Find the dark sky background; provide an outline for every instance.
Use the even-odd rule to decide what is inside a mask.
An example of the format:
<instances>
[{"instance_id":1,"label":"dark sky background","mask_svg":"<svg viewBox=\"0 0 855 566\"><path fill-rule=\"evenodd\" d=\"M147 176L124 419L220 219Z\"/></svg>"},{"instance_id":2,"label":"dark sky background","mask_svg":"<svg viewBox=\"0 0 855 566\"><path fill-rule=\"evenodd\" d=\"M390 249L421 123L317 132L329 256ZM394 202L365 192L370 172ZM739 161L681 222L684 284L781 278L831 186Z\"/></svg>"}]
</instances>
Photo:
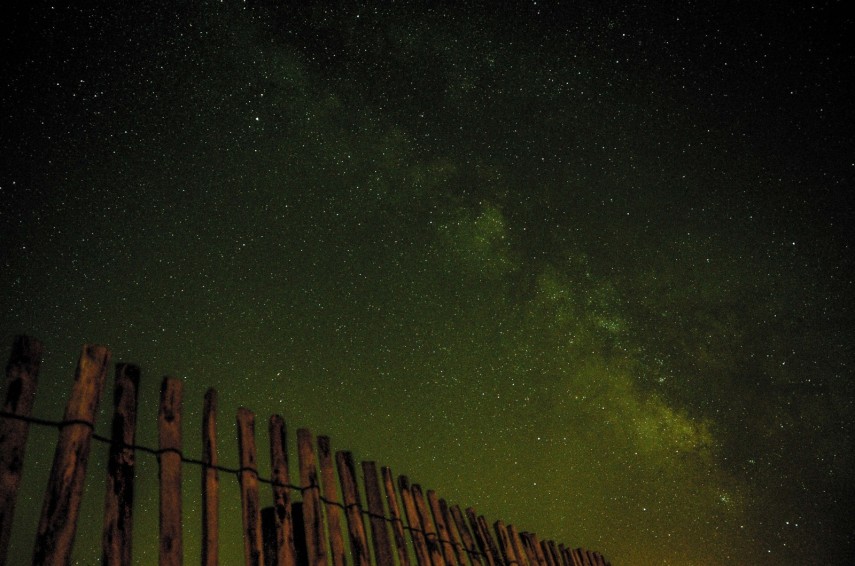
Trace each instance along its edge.
<instances>
[{"instance_id":1,"label":"dark sky background","mask_svg":"<svg viewBox=\"0 0 855 566\"><path fill-rule=\"evenodd\" d=\"M254 5L230 1L190 3L28 3L3 23L0 153L0 339L30 333L47 344L35 414L60 419L82 343L109 344L115 359L142 365L139 442L154 447L159 379L169 373L185 380L187 456L198 457L202 396L209 385L219 390L222 463L236 464L233 418L238 405L284 416L291 430L305 425L361 459L374 459L458 504L560 542L599 550L615 564L845 564L853 562L853 406L852 293L853 55L843 38L854 29L840 3L672 2L655 3L437 2ZM36 428L32 433L11 556L28 564L56 431ZM157 555L157 463L139 454L135 562L152 565ZM97 444L75 556L82 565L99 559L104 447ZM240 562L237 481L224 475L222 521L235 527L222 543L223 564ZM189 564L198 558L198 469L185 469L185 548ZM108 432L110 388L105 395L98 430Z\"/></svg>"}]
</instances>

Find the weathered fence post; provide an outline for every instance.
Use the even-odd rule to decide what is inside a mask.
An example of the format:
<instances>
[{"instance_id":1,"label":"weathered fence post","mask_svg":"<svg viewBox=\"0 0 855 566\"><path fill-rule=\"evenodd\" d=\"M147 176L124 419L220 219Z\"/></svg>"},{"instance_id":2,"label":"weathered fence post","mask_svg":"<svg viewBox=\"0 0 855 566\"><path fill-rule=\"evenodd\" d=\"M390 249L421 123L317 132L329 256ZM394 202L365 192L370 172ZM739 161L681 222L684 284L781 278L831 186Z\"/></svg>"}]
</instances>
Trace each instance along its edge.
<instances>
[{"instance_id":1,"label":"weathered fence post","mask_svg":"<svg viewBox=\"0 0 855 566\"><path fill-rule=\"evenodd\" d=\"M332 460L330 440L328 436L317 436L318 456L321 478L321 486L325 502L324 506L326 514L330 545L331 561L332 566L346 566L347 560L341 526L341 509L337 504L339 500L337 490L337 484Z\"/></svg>"},{"instance_id":2,"label":"weathered fence post","mask_svg":"<svg viewBox=\"0 0 855 566\"><path fill-rule=\"evenodd\" d=\"M458 505L450 506L450 511L461 537L472 566L481 566L482 562L480 552L477 547L473 537L464 519L461 511Z\"/></svg>"},{"instance_id":3,"label":"weathered fence post","mask_svg":"<svg viewBox=\"0 0 855 566\"><path fill-rule=\"evenodd\" d=\"M445 563L449 566L457 566L457 561L453 547L450 541L449 529L445 523L445 520L439 505L439 500L434 490L428 490L426 494L429 507L433 516L433 520L436 528L438 540L438 545L441 550Z\"/></svg>"},{"instance_id":4,"label":"weathered fence post","mask_svg":"<svg viewBox=\"0 0 855 566\"><path fill-rule=\"evenodd\" d=\"M303 497L302 507L305 533L307 556L309 566L327 566L326 542L317 473L311 433L308 429L298 429L297 433L300 474L300 480Z\"/></svg>"},{"instance_id":5,"label":"weathered fence post","mask_svg":"<svg viewBox=\"0 0 855 566\"><path fill-rule=\"evenodd\" d=\"M462 542L460 534L454 518L451 514L450 508L445 500L440 498L438 502L440 512L446 525L452 547L459 565L464 566L468 563L466 550Z\"/></svg>"},{"instance_id":6,"label":"weathered fence post","mask_svg":"<svg viewBox=\"0 0 855 566\"><path fill-rule=\"evenodd\" d=\"M245 565L250 566L262 566L263 555L260 511L258 487L258 470L254 428L255 416L248 408L240 407L237 414L237 424L240 470L239 474L242 506L242 518L244 530L244 549Z\"/></svg>"},{"instance_id":7,"label":"weathered fence post","mask_svg":"<svg viewBox=\"0 0 855 566\"><path fill-rule=\"evenodd\" d=\"M352 555L355 566L371 566L368 543L362 516L360 497L356 479L354 458L351 453L346 451L337 451L336 456L336 462L340 480L342 493L346 514Z\"/></svg>"},{"instance_id":8,"label":"weathered fence post","mask_svg":"<svg viewBox=\"0 0 855 566\"><path fill-rule=\"evenodd\" d=\"M275 544L276 556L275 565L280 566L296 566L297 561L292 507L288 485L290 481L287 454L287 444L286 429L284 419L278 415L272 415L269 420L269 436L270 442L275 524L276 530Z\"/></svg>"},{"instance_id":9,"label":"weathered fence post","mask_svg":"<svg viewBox=\"0 0 855 566\"><path fill-rule=\"evenodd\" d=\"M218 566L218 529L219 487L217 441L217 391L210 387L205 393L203 409L202 434L202 504L202 523L201 562L202 566Z\"/></svg>"},{"instance_id":10,"label":"weathered fence post","mask_svg":"<svg viewBox=\"0 0 855 566\"><path fill-rule=\"evenodd\" d=\"M477 516L473 508L470 507L466 509L466 515L469 520L480 549L487 562L488 566L495 566L501 562L501 556L495 543L488 529L486 521L483 516Z\"/></svg>"},{"instance_id":11,"label":"weathered fence post","mask_svg":"<svg viewBox=\"0 0 855 566\"><path fill-rule=\"evenodd\" d=\"M497 539L506 565L516 564L520 564L517 558L511 543L510 538L505 525L502 520L497 520L494 524L494 529L497 535Z\"/></svg>"},{"instance_id":12,"label":"weathered fence post","mask_svg":"<svg viewBox=\"0 0 855 566\"><path fill-rule=\"evenodd\" d=\"M124 566L132 563L132 539L135 455L134 450L140 371L138 366L130 364L117 364L116 369L114 391L114 410L111 441L107 471L102 548L102 564L106 566Z\"/></svg>"},{"instance_id":13,"label":"weathered fence post","mask_svg":"<svg viewBox=\"0 0 855 566\"><path fill-rule=\"evenodd\" d=\"M428 549L433 566L446 566L440 547L436 530L431 519L429 511L420 484L412 484L411 491L416 507L422 528L425 534Z\"/></svg>"},{"instance_id":14,"label":"weathered fence post","mask_svg":"<svg viewBox=\"0 0 855 566\"><path fill-rule=\"evenodd\" d=\"M33 565L62 565L69 564L78 518L95 419L111 357L110 351L105 346L85 345L78 363L73 387L64 415L64 424L59 435L49 481L45 494L36 540Z\"/></svg>"},{"instance_id":15,"label":"weathered fence post","mask_svg":"<svg viewBox=\"0 0 855 566\"><path fill-rule=\"evenodd\" d=\"M427 546L425 537L412 495L408 478L403 475L399 477L399 487L405 513L408 523L417 562L419 566L431 566L431 558Z\"/></svg>"},{"instance_id":16,"label":"weathered fence post","mask_svg":"<svg viewBox=\"0 0 855 566\"><path fill-rule=\"evenodd\" d=\"M29 427L29 423L24 420L2 417L0 421L0 564L5 564L9 545L17 493L20 486ZM26 336L16 336L13 341L10 357L6 366L5 399L2 410L6 413L23 417L31 417L43 347L39 340Z\"/></svg>"},{"instance_id":17,"label":"weathered fence post","mask_svg":"<svg viewBox=\"0 0 855 566\"><path fill-rule=\"evenodd\" d=\"M520 566L537 566L537 563L529 560L528 554L525 550L519 533L515 526L510 523L507 528L511 544Z\"/></svg>"},{"instance_id":18,"label":"weathered fence post","mask_svg":"<svg viewBox=\"0 0 855 566\"><path fill-rule=\"evenodd\" d=\"M180 566L183 560L181 485L181 466L182 454L181 421L183 382L174 378L166 377L162 380L158 418L159 446L159 470L160 492L159 510L160 530L159 562L161 566Z\"/></svg>"},{"instance_id":19,"label":"weathered fence post","mask_svg":"<svg viewBox=\"0 0 855 566\"><path fill-rule=\"evenodd\" d=\"M363 461L362 465L367 505L369 513L369 519L371 527L372 539L377 566L394 566L394 562L386 524L376 465L374 461Z\"/></svg>"},{"instance_id":20,"label":"weathered fence post","mask_svg":"<svg viewBox=\"0 0 855 566\"><path fill-rule=\"evenodd\" d=\"M398 501L395 490L393 476L390 468L383 466L381 470L387 500L387 504L392 520L392 526L398 559L399 566L410 566L409 555L406 544L403 525Z\"/></svg>"}]
</instances>

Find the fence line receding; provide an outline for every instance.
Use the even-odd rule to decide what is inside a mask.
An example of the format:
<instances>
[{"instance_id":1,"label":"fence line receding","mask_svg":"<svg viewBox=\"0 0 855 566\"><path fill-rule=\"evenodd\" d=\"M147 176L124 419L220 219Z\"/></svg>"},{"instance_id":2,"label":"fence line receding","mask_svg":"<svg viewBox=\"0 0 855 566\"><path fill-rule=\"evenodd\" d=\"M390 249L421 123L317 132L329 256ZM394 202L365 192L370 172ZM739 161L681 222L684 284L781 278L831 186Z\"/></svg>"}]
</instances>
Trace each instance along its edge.
<instances>
[{"instance_id":1,"label":"fence line receding","mask_svg":"<svg viewBox=\"0 0 855 566\"><path fill-rule=\"evenodd\" d=\"M102 540L102 565L131 564L135 454L139 451L157 456L159 467L159 565L181 565L183 560L181 492L183 467L196 466L201 470L201 565L218 564L220 472L235 476L239 484L245 564L251 566L606 566L610 564L600 553L545 540L498 519L491 530L486 519L469 506L465 511L401 475L395 480L390 468L369 461L361 462L362 487L352 452L332 451L329 437L313 435L307 428L296 430L297 469L290 469L284 418L274 414L268 420L271 478L263 477L258 470L254 412L242 406L237 413L239 468L228 468L218 461L217 392L210 388L204 396L200 461L184 456L182 431L183 381L168 376L161 382L157 449L135 444L140 367L116 363L111 438L95 433L95 422L112 354L105 346L85 345L81 354L63 420L51 421L32 416L43 346L38 340L25 336L15 337L6 370L4 403L0 415L0 566L6 565L16 499L25 465L25 451L30 424L59 428L59 435L32 554L32 565L70 564L92 439L109 444Z\"/></svg>"}]
</instances>

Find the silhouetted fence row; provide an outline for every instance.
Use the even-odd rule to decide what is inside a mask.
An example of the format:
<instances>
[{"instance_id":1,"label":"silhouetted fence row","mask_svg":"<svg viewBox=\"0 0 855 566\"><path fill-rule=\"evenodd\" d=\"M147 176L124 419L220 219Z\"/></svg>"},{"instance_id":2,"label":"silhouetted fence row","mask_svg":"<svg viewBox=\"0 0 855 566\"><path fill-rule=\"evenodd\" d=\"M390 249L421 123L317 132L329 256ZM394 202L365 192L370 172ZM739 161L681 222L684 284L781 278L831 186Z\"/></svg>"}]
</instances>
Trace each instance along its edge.
<instances>
[{"instance_id":1,"label":"silhouetted fence row","mask_svg":"<svg viewBox=\"0 0 855 566\"><path fill-rule=\"evenodd\" d=\"M599 553L579 548L572 549L496 520L492 536L486 520L469 507L464 511L400 475L396 483L390 468L362 461L362 489L359 484L353 455L345 450L332 453L328 436L314 437L308 429L297 430L298 483L293 483L289 469L285 420L277 414L268 420L271 478L259 476L254 413L243 407L237 413L239 468L220 466L216 431L217 393L210 388L204 396L201 461L184 457L182 451L182 381L169 377L162 379L158 417L158 450L134 444L140 369L133 364L116 364L111 439L95 434L95 420L112 354L105 346L85 345L79 360L72 389L62 422L49 421L31 416L42 350L40 341L20 335L14 341L6 372L6 393L0 421L0 566L6 564L17 491L20 485L29 425L56 426L60 431L38 527L32 561L33 565L64 565L70 562L92 439L109 443L101 562L106 565L131 565L135 450L156 454L159 462L159 564L178 565L183 561L181 492L183 464L196 464L202 472L202 522L201 563L206 566L218 564L220 471L236 475L240 485L245 564L255 566L602 566L609 564ZM262 508L259 484L271 486L273 505ZM345 548L342 521L348 532L349 551ZM336 474L343 501L337 499Z\"/></svg>"}]
</instances>

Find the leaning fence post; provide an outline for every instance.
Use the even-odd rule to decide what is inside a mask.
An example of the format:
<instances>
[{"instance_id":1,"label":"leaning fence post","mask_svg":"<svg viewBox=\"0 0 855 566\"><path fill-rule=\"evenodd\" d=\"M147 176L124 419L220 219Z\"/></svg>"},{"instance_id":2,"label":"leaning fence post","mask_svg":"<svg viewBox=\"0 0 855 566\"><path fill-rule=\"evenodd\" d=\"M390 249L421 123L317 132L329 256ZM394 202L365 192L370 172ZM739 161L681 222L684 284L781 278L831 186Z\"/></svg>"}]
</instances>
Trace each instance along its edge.
<instances>
[{"instance_id":1,"label":"leaning fence post","mask_svg":"<svg viewBox=\"0 0 855 566\"><path fill-rule=\"evenodd\" d=\"M5 564L9 545L17 492L20 485L29 428L29 423L24 420L2 417L0 421L0 564ZM41 342L28 336L16 336L13 341L10 357L6 367L5 397L2 412L27 418L31 416L43 348Z\"/></svg>"},{"instance_id":2,"label":"leaning fence post","mask_svg":"<svg viewBox=\"0 0 855 566\"><path fill-rule=\"evenodd\" d=\"M339 475L346 514L352 555L355 566L370 566L370 557L364 523L362 517L360 498L355 472L355 465L352 453L345 451L337 451L336 456L336 462Z\"/></svg>"},{"instance_id":3,"label":"leaning fence post","mask_svg":"<svg viewBox=\"0 0 855 566\"><path fill-rule=\"evenodd\" d=\"M326 539L324 529L315 456L312 444L312 433L307 429L298 429L297 433L300 474L300 480L303 496L302 506L308 562L309 566L327 566Z\"/></svg>"},{"instance_id":4,"label":"leaning fence post","mask_svg":"<svg viewBox=\"0 0 855 566\"><path fill-rule=\"evenodd\" d=\"M60 432L37 533L33 565L69 563L78 518L95 419L111 355L105 346L85 345L78 362L74 383L64 416L64 424Z\"/></svg>"},{"instance_id":5,"label":"leaning fence post","mask_svg":"<svg viewBox=\"0 0 855 566\"><path fill-rule=\"evenodd\" d=\"M364 483L366 491L366 498L369 514L374 552L378 566L394 566L394 562L386 524L376 465L374 461L362 461Z\"/></svg>"},{"instance_id":6,"label":"leaning fence post","mask_svg":"<svg viewBox=\"0 0 855 566\"><path fill-rule=\"evenodd\" d=\"M411 492L415 503L421 526L424 531L428 549L433 566L446 566L440 546L436 530L431 519L429 511L420 484L413 484L411 487Z\"/></svg>"},{"instance_id":7,"label":"leaning fence post","mask_svg":"<svg viewBox=\"0 0 855 566\"><path fill-rule=\"evenodd\" d=\"M116 368L114 392L114 412L112 424L112 434L107 471L104 520L102 543L102 565L121 566L131 564L134 485L134 449L138 391L140 372L139 367L131 364L117 364Z\"/></svg>"},{"instance_id":8,"label":"leaning fence post","mask_svg":"<svg viewBox=\"0 0 855 566\"><path fill-rule=\"evenodd\" d=\"M494 529L497 535L498 542L506 565L517 564L522 566L519 561L518 561L511 543L509 534L503 521L499 520L494 522Z\"/></svg>"},{"instance_id":9,"label":"leaning fence post","mask_svg":"<svg viewBox=\"0 0 855 566\"><path fill-rule=\"evenodd\" d=\"M405 538L403 524L394 485L393 475L389 467L383 466L381 472L384 484L389 512L392 520L392 526L398 559L399 566L410 566L409 556Z\"/></svg>"},{"instance_id":10,"label":"leaning fence post","mask_svg":"<svg viewBox=\"0 0 855 566\"><path fill-rule=\"evenodd\" d=\"M245 565L250 566L260 566L263 558L261 524L258 485L258 470L254 428L255 416L248 408L240 407L237 413L237 426L240 468L239 476L241 493L243 527L244 527L244 549Z\"/></svg>"},{"instance_id":11,"label":"leaning fence post","mask_svg":"<svg viewBox=\"0 0 855 566\"><path fill-rule=\"evenodd\" d=\"M416 559L419 566L431 566L431 558L428 550L424 532L422 528L418 513L412 495L408 478L403 475L399 477L399 487L402 501L405 513L408 523Z\"/></svg>"},{"instance_id":12,"label":"leaning fence post","mask_svg":"<svg viewBox=\"0 0 855 566\"><path fill-rule=\"evenodd\" d=\"M341 526L341 510L338 504L338 498L335 475L332 459L330 440L328 436L317 436L318 458L323 496L329 534L331 566L346 566L347 560Z\"/></svg>"},{"instance_id":13,"label":"leaning fence post","mask_svg":"<svg viewBox=\"0 0 855 566\"><path fill-rule=\"evenodd\" d=\"M217 391L210 387L205 393L203 409L202 436L202 523L201 562L202 566L216 566L218 562L218 528L219 488L217 443L216 439L217 431Z\"/></svg>"},{"instance_id":14,"label":"leaning fence post","mask_svg":"<svg viewBox=\"0 0 855 566\"><path fill-rule=\"evenodd\" d=\"M458 531L463 541L464 546L469 557L470 561L473 566L481 566L482 562L481 558L481 554L477 547L473 537L463 517L463 515L458 505L450 506L450 512L457 526Z\"/></svg>"},{"instance_id":15,"label":"leaning fence post","mask_svg":"<svg viewBox=\"0 0 855 566\"><path fill-rule=\"evenodd\" d=\"M183 559L181 486L181 419L183 384L180 380L166 376L162 381L158 419L159 441L159 462L160 498L159 506L160 530L159 562L161 566L181 566Z\"/></svg>"},{"instance_id":16,"label":"leaning fence post","mask_svg":"<svg viewBox=\"0 0 855 566\"><path fill-rule=\"evenodd\" d=\"M287 451L286 429L284 419L278 415L272 415L269 420L269 433L273 487L274 512L276 532L275 541L276 559L273 563L277 566L296 566L297 560L295 541L292 506L290 496Z\"/></svg>"},{"instance_id":17,"label":"leaning fence post","mask_svg":"<svg viewBox=\"0 0 855 566\"><path fill-rule=\"evenodd\" d=\"M451 514L450 508L445 500L440 498L438 501L440 514L442 514L443 520L446 525L451 544L456 558L459 565L464 566L468 563L466 549L463 544L461 536L457 527L455 519Z\"/></svg>"},{"instance_id":18,"label":"leaning fence post","mask_svg":"<svg viewBox=\"0 0 855 566\"><path fill-rule=\"evenodd\" d=\"M514 525L508 524L507 530L511 544L520 566L537 566L537 563L531 561L525 549L518 531Z\"/></svg>"},{"instance_id":19,"label":"leaning fence post","mask_svg":"<svg viewBox=\"0 0 855 566\"><path fill-rule=\"evenodd\" d=\"M437 533L437 542L447 566L458 566L457 559L451 541L448 527L439 505L439 500L434 490L427 490L426 494L429 507L432 514Z\"/></svg>"}]
</instances>

